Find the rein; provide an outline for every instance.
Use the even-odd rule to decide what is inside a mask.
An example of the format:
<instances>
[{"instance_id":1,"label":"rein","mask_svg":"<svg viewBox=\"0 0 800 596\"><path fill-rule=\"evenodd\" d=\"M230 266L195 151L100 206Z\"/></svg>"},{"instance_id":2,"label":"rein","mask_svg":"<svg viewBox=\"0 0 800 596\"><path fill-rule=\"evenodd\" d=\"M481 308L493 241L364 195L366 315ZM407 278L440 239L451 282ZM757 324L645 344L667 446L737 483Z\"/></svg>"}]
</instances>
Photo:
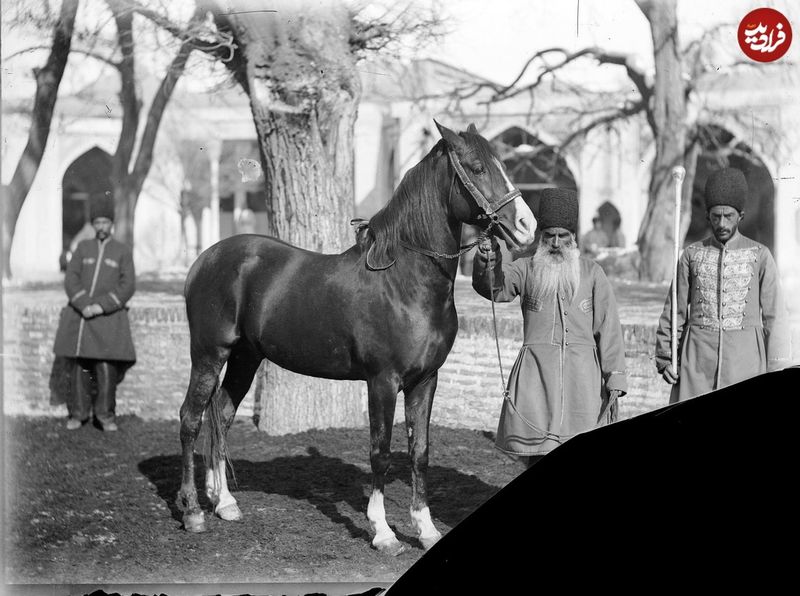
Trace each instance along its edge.
<instances>
[{"instance_id":1,"label":"rein","mask_svg":"<svg viewBox=\"0 0 800 596\"><path fill-rule=\"evenodd\" d=\"M511 399L504 376L500 350L495 307L494 294L494 267L489 267L490 294L490 298L492 310L492 318L501 385L501 391L504 399L524 423L530 428L543 436L543 438L552 440L560 443L579 434L577 433L560 435L540 428L525 417L518 409ZM598 417L598 423L602 420L614 404L616 398L609 396Z\"/></svg>"},{"instance_id":2,"label":"rein","mask_svg":"<svg viewBox=\"0 0 800 596\"><path fill-rule=\"evenodd\" d=\"M489 268L490 294L490 298L492 310L492 318L501 385L501 391L504 399L524 423L530 428L541 435L545 439L549 439L560 443L578 434L560 435L540 428L525 417L518 409L511 399L504 376L500 350L495 307L494 294L494 265ZM609 399L609 407L611 405ZM607 410L606 408L603 413Z\"/></svg>"}]
</instances>

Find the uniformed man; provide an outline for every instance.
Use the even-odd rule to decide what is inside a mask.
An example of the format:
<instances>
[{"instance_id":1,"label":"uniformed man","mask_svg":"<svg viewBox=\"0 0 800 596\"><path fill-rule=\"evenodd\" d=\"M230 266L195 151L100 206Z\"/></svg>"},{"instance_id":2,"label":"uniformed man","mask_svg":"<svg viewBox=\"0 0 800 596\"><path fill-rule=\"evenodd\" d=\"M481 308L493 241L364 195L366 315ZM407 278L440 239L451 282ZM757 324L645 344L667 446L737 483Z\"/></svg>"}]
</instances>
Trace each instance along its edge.
<instances>
[{"instance_id":1,"label":"uniformed man","mask_svg":"<svg viewBox=\"0 0 800 596\"><path fill-rule=\"evenodd\" d=\"M90 220L95 232L95 238L84 240L78 244L67 266L64 283L69 303L62 311L53 349L57 357L69 358L75 365L73 386L67 405L69 416L66 429L77 430L89 420L93 410L95 421L105 431L116 431L116 388L125 370L136 361L126 306L135 291L135 273L131 249L111 237L114 215L113 199L107 195L93 199L90 205Z\"/></svg>"},{"instance_id":2,"label":"uniformed man","mask_svg":"<svg viewBox=\"0 0 800 596\"><path fill-rule=\"evenodd\" d=\"M705 203L712 236L687 246L679 260L677 274L677 300L678 370L673 370L671 363L671 328L672 290L668 295L657 330L656 357L657 370L672 387L670 403L686 400L760 374L788 366L790 358L788 325L775 263L770 252L765 246L742 235L737 229L744 216L748 188L744 174L736 168L725 168L711 173L705 187Z\"/></svg>"},{"instance_id":3,"label":"uniformed man","mask_svg":"<svg viewBox=\"0 0 800 596\"><path fill-rule=\"evenodd\" d=\"M529 464L575 435L610 421L611 404L627 391L625 348L613 290L601 268L592 260L580 255L575 238L578 216L578 202L576 191L552 188L543 190L537 218L539 231L535 253L508 264L502 263L500 253L489 243L481 245L474 261L473 287L484 297L507 303L520 295L524 326L523 344L508 379L508 397L503 403L496 440L497 447L507 453L528 457Z\"/></svg>"}]
</instances>

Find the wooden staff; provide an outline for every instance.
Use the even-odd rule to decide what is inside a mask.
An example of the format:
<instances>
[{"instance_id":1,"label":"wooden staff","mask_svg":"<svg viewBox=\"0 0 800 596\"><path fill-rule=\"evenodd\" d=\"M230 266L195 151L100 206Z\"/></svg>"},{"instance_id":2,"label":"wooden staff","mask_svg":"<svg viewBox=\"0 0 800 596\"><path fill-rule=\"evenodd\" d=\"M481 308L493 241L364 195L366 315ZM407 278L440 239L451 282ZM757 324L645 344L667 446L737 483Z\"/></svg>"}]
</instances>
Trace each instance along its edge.
<instances>
[{"instance_id":1,"label":"wooden staff","mask_svg":"<svg viewBox=\"0 0 800 596\"><path fill-rule=\"evenodd\" d=\"M676 180L675 188L674 211L673 262L673 271L671 309L671 364L673 373L677 375L677 284L678 283L677 274L680 246L680 231L681 209L680 211L682 186L685 175L685 169L681 166L677 166L672 169L672 177Z\"/></svg>"}]
</instances>

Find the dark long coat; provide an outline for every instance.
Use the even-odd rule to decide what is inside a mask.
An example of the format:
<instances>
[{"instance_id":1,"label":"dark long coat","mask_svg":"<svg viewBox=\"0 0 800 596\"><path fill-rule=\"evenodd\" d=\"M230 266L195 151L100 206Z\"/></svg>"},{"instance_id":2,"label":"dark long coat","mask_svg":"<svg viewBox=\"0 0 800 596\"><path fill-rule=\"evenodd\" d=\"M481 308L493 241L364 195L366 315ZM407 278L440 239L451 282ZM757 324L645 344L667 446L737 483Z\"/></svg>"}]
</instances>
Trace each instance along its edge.
<instances>
[{"instance_id":1,"label":"dark long coat","mask_svg":"<svg viewBox=\"0 0 800 596\"><path fill-rule=\"evenodd\" d=\"M61 312L53 353L62 357L119 361L129 367L135 362L136 357L129 324L127 303L135 292L135 273L131 249L110 237L102 242L95 239L82 241L77 247L67 267L64 281L69 303ZM97 303L103 308L104 314L85 320L80 313L85 306Z\"/></svg>"}]
</instances>

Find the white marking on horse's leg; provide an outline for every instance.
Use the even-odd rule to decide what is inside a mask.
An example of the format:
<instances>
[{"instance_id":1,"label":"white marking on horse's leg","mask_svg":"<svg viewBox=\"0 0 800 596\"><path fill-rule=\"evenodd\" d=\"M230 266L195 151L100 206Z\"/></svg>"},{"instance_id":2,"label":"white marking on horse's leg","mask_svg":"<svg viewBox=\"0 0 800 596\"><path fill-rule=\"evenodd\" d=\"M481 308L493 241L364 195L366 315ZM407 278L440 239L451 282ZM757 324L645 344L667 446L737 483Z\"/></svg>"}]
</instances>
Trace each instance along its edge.
<instances>
[{"instance_id":1,"label":"white marking on horse's leg","mask_svg":"<svg viewBox=\"0 0 800 596\"><path fill-rule=\"evenodd\" d=\"M437 530L433 523L430 513L429 507L426 506L420 510L411 509L410 512L412 525L417 531L419 539L426 550L432 546L442 537L441 533Z\"/></svg>"},{"instance_id":2,"label":"white marking on horse's leg","mask_svg":"<svg viewBox=\"0 0 800 596\"><path fill-rule=\"evenodd\" d=\"M216 462L214 468L210 470L206 470L206 494L215 506L215 514L226 521L237 521L243 518L236 500L229 491L227 483L225 462L220 460Z\"/></svg>"},{"instance_id":3,"label":"white marking on horse's leg","mask_svg":"<svg viewBox=\"0 0 800 596\"><path fill-rule=\"evenodd\" d=\"M367 516L372 528L374 534L373 545L379 542L383 542L395 538L395 534L388 525L385 516L384 497L382 492L375 490L372 494L369 501L367 512Z\"/></svg>"},{"instance_id":4,"label":"white marking on horse's leg","mask_svg":"<svg viewBox=\"0 0 800 596\"><path fill-rule=\"evenodd\" d=\"M373 530L374 536L371 544L378 550L394 555L399 554L405 550L405 546L397 540L396 536L389 526L385 518L384 497L383 493L377 490L373 490L369 502L367 512L367 517Z\"/></svg>"}]
</instances>

